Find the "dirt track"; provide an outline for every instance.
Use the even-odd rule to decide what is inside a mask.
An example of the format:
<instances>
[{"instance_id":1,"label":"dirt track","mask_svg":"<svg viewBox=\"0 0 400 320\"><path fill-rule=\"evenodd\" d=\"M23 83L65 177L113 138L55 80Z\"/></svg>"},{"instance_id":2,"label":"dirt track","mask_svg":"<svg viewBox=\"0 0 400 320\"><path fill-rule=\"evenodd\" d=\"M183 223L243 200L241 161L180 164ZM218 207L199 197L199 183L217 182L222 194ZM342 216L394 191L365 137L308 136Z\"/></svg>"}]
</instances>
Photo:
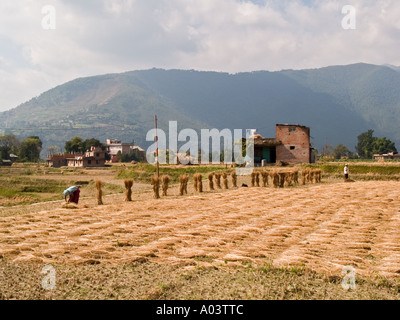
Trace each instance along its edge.
<instances>
[{"instance_id":1,"label":"dirt track","mask_svg":"<svg viewBox=\"0 0 400 320\"><path fill-rule=\"evenodd\" d=\"M0 255L15 262L38 261L45 263L116 263L144 258L162 263L182 265L205 264L219 264L228 265L250 260L263 262L272 261L274 265L283 266L304 264L313 270L339 274L345 264L354 266L357 273L367 275L379 274L392 277L400 277L400 182L358 182L326 184L284 189L262 188L241 188L221 193L206 193L199 195L180 197L171 196L165 199L155 200L150 199L128 203L122 201L122 195L112 198L117 204L84 208L82 204L78 209L57 208L36 213L0 218Z\"/></svg>"}]
</instances>

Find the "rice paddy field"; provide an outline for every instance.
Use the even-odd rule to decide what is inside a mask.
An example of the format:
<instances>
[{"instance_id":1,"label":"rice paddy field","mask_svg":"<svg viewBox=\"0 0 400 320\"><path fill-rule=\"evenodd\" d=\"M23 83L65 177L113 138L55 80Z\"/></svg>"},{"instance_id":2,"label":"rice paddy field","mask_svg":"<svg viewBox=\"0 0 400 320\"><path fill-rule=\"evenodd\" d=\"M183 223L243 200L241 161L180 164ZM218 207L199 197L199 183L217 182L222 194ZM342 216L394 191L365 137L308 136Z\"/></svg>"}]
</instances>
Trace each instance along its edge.
<instances>
[{"instance_id":1,"label":"rice paddy field","mask_svg":"<svg viewBox=\"0 0 400 320\"><path fill-rule=\"evenodd\" d=\"M350 176L355 182L344 182L341 176L342 165L334 163L292 168L269 168L264 170L299 170L299 183L291 182L274 187L270 178L268 185L252 183L251 176L237 176L237 187L233 187L230 174L227 183L210 190L208 172L232 172L229 167L161 167L160 174L169 176L169 187L166 195L160 189L160 199L155 199L151 181L155 168L148 165L114 166L102 169L52 169L37 165L24 165L8 168L0 168L0 299L248 299L252 300L301 299L400 299L400 163L359 163L350 165ZM65 205L61 191L73 184L82 185L79 205ZM56 277L55 290L43 289L43 266L54 266ZM342 286L344 266L351 266L354 271L356 288L347 290ZM301 173L308 168L321 170L322 179L302 183ZM126 201L126 179L133 179L131 201ZM181 190L179 176L188 174L187 194ZM202 175L202 193L192 179L197 172ZM102 181L102 205L98 204L96 183Z\"/></svg>"}]
</instances>

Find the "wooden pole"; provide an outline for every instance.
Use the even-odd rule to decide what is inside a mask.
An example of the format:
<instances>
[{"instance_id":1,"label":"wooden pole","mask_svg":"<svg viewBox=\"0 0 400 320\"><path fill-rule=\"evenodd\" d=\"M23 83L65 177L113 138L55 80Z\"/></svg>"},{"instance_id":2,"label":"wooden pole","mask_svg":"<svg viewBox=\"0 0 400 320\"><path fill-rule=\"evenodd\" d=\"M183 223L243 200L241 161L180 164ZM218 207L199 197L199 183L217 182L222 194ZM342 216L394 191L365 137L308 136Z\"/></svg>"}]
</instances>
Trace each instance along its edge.
<instances>
[{"instance_id":1,"label":"wooden pole","mask_svg":"<svg viewBox=\"0 0 400 320\"><path fill-rule=\"evenodd\" d=\"M156 138L156 172L158 178L159 176L159 161L158 157L159 159L158 143L157 126L157 117L155 114L155 127L156 135L155 140Z\"/></svg>"}]
</instances>

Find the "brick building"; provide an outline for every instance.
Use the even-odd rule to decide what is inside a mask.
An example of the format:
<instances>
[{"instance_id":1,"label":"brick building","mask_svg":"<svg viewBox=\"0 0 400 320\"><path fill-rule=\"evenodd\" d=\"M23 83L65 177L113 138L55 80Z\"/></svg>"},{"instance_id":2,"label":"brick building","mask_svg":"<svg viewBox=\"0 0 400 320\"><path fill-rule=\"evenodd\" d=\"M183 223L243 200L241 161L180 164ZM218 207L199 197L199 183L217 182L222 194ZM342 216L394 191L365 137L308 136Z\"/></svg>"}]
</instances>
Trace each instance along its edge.
<instances>
[{"instance_id":1,"label":"brick building","mask_svg":"<svg viewBox=\"0 0 400 320\"><path fill-rule=\"evenodd\" d=\"M76 167L105 167L105 152L99 147L92 147L91 150L84 153L74 154L66 154L52 155L48 155L47 162L49 167L53 167L58 168L63 166Z\"/></svg>"},{"instance_id":2,"label":"brick building","mask_svg":"<svg viewBox=\"0 0 400 320\"><path fill-rule=\"evenodd\" d=\"M254 135L254 161L256 166L261 164L263 159L264 162L272 164L281 161L289 164L308 163L312 162L311 153L310 132L310 128L300 125L276 124L276 138L264 138L259 135Z\"/></svg>"},{"instance_id":3,"label":"brick building","mask_svg":"<svg viewBox=\"0 0 400 320\"><path fill-rule=\"evenodd\" d=\"M135 146L134 143L124 143L123 144L121 140L113 139L107 139L106 142L106 149L108 153L111 157L111 161L114 162L118 162L117 155L119 151L122 154L129 154L133 153L136 155L137 159L141 161L145 161L146 157L145 151L141 148L139 146Z\"/></svg>"},{"instance_id":4,"label":"brick building","mask_svg":"<svg viewBox=\"0 0 400 320\"><path fill-rule=\"evenodd\" d=\"M92 147L91 150L86 152L82 155L76 156L71 158L67 158L67 165L70 167L104 167L105 165L105 151L104 151L99 147Z\"/></svg>"}]
</instances>

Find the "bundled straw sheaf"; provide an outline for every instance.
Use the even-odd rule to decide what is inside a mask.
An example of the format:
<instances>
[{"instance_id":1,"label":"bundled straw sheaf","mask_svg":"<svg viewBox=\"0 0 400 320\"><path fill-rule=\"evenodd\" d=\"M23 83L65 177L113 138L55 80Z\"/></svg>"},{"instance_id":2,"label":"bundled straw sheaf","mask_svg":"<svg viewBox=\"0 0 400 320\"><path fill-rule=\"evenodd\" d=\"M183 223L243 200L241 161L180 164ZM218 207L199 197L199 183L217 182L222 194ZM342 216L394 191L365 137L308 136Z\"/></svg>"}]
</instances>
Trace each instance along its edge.
<instances>
[{"instance_id":1,"label":"bundled straw sheaf","mask_svg":"<svg viewBox=\"0 0 400 320\"><path fill-rule=\"evenodd\" d=\"M322 170L320 169L315 169L315 175L316 183L320 183L322 179Z\"/></svg>"},{"instance_id":2,"label":"bundled straw sheaf","mask_svg":"<svg viewBox=\"0 0 400 320\"><path fill-rule=\"evenodd\" d=\"M187 186L189 178L189 176L185 174L186 175L180 175L180 179L179 177L180 182L180 186L179 191L180 189L180 195L188 194L187 193Z\"/></svg>"},{"instance_id":3,"label":"bundled straw sheaf","mask_svg":"<svg viewBox=\"0 0 400 320\"><path fill-rule=\"evenodd\" d=\"M278 170L273 170L270 172L270 176L273 187L278 188L280 184L280 178Z\"/></svg>"},{"instance_id":4,"label":"bundled straw sheaf","mask_svg":"<svg viewBox=\"0 0 400 320\"><path fill-rule=\"evenodd\" d=\"M125 191L125 201L132 201L132 189L131 189L133 185L133 179L126 179L125 181L124 179Z\"/></svg>"},{"instance_id":5,"label":"bundled straw sheaf","mask_svg":"<svg viewBox=\"0 0 400 320\"><path fill-rule=\"evenodd\" d=\"M202 175L203 174L197 173L193 175L194 183L194 188L196 192L203 192Z\"/></svg>"},{"instance_id":6,"label":"bundled straw sheaf","mask_svg":"<svg viewBox=\"0 0 400 320\"><path fill-rule=\"evenodd\" d=\"M278 172L279 178L279 186L280 188L284 188L285 183L286 179L286 172L280 171L282 172Z\"/></svg>"},{"instance_id":7,"label":"bundled straw sheaf","mask_svg":"<svg viewBox=\"0 0 400 320\"><path fill-rule=\"evenodd\" d=\"M228 189L229 188L228 183L228 176L226 172L223 172L222 174L223 184L225 189Z\"/></svg>"},{"instance_id":8,"label":"bundled straw sheaf","mask_svg":"<svg viewBox=\"0 0 400 320\"><path fill-rule=\"evenodd\" d=\"M209 173L208 174L209 187L210 191L214 190L214 183L213 181L214 177L214 173L211 172Z\"/></svg>"},{"instance_id":9,"label":"bundled straw sheaf","mask_svg":"<svg viewBox=\"0 0 400 320\"><path fill-rule=\"evenodd\" d=\"M269 184L268 180L269 176L269 175L268 171L262 171L261 173L263 185L263 187L267 187Z\"/></svg>"},{"instance_id":10,"label":"bundled straw sheaf","mask_svg":"<svg viewBox=\"0 0 400 320\"><path fill-rule=\"evenodd\" d=\"M303 169L301 173L302 179L301 178L302 185L305 185L307 181L308 183L310 179L310 174L311 170L310 168L306 168L304 169Z\"/></svg>"},{"instance_id":11,"label":"bundled straw sheaf","mask_svg":"<svg viewBox=\"0 0 400 320\"><path fill-rule=\"evenodd\" d=\"M160 197L159 191L160 189L160 180L158 176L157 175L153 175L151 179L151 183L153 187L154 197L157 199L161 198Z\"/></svg>"},{"instance_id":12,"label":"bundled straw sheaf","mask_svg":"<svg viewBox=\"0 0 400 320\"><path fill-rule=\"evenodd\" d=\"M306 168L302 170L301 175L301 182L304 186L307 183L320 183L321 181L322 173L321 169L316 169Z\"/></svg>"},{"instance_id":13,"label":"bundled straw sheaf","mask_svg":"<svg viewBox=\"0 0 400 320\"><path fill-rule=\"evenodd\" d=\"M257 187L260 187L260 172L255 172L255 183Z\"/></svg>"},{"instance_id":14,"label":"bundled straw sheaf","mask_svg":"<svg viewBox=\"0 0 400 320\"><path fill-rule=\"evenodd\" d=\"M261 173L257 171L253 171L251 174L251 186L253 187L258 186L256 187L260 187L260 177Z\"/></svg>"},{"instance_id":15,"label":"bundled straw sheaf","mask_svg":"<svg viewBox=\"0 0 400 320\"><path fill-rule=\"evenodd\" d=\"M162 185L162 194L163 196L167 196L168 186L169 188L169 183L171 179L169 175L164 175L161 177Z\"/></svg>"},{"instance_id":16,"label":"bundled straw sheaf","mask_svg":"<svg viewBox=\"0 0 400 320\"><path fill-rule=\"evenodd\" d=\"M102 191L101 186L102 188L102 182L100 180L96 180L95 184L96 186L96 196L98 205L103 205L102 196Z\"/></svg>"},{"instance_id":17,"label":"bundled straw sheaf","mask_svg":"<svg viewBox=\"0 0 400 320\"><path fill-rule=\"evenodd\" d=\"M221 178L222 176L220 172L218 172L214 174L215 178L216 185L218 189L222 189L221 184Z\"/></svg>"},{"instance_id":18,"label":"bundled straw sheaf","mask_svg":"<svg viewBox=\"0 0 400 320\"><path fill-rule=\"evenodd\" d=\"M236 171L232 171L231 173L232 183L233 187L237 188L237 176Z\"/></svg>"}]
</instances>

